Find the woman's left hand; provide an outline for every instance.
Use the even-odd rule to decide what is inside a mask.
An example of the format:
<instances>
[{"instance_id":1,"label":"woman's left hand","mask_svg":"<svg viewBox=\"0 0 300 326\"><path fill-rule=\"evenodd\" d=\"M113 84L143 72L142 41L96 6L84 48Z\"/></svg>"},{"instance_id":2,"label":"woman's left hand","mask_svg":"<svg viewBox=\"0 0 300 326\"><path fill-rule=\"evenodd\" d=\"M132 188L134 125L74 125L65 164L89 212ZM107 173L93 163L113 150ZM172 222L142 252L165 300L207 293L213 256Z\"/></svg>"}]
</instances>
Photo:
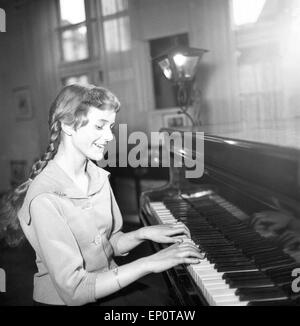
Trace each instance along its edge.
<instances>
[{"instance_id":1,"label":"woman's left hand","mask_svg":"<svg viewBox=\"0 0 300 326\"><path fill-rule=\"evenodd\" d=\"M190 232L186 226L181 222L179 222L172 224L156 225L144 227L139 230L140 232L140 238L144 240L150 240L159 243L174 243L179 242L182 236L190 238L191 237Z\"/></svg>"}]
</instances>

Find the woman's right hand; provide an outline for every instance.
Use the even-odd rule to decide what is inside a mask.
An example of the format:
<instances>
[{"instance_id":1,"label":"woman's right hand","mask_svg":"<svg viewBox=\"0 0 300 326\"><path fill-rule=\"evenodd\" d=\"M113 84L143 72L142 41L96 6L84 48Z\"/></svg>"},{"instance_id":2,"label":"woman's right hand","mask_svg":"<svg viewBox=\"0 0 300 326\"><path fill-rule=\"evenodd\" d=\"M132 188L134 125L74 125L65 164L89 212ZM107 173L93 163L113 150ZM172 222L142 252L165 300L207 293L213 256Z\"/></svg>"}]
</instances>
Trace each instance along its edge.
<instances>
[{"instance_id":1,"label":"woman's right hand","mask_svg":"<svg viewBox=\"0 0 300 326\"><path fill-rule=\"evenodd\" d=\"M188 242L177 243L166 248L161 250L153 255L146 257L147 265L150 272L157 273L165 271L180 264L196 264L200 263L203 258L204 260L204 254L200 251L198 247L190 241L186 241Z\"/></svg>"}]
</instances>

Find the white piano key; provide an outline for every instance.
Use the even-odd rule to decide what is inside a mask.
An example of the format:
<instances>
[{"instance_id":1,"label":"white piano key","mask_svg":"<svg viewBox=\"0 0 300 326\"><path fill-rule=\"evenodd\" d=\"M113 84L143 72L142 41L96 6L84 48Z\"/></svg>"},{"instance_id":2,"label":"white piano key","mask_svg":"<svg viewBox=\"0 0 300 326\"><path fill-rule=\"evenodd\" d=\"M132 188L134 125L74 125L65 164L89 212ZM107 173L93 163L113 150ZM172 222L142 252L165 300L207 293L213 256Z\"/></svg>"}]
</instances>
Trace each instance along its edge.
<instances>
[{"instance_id":1,"label":"white piano key","mask_svg":"<svg viewBox=\"0 0 300 326\"><path fill-rule=\"evenodd\" d=\"M222 285L224 284L224 280L222 279L218 280L206 280L206 285L208 286L213 285L211 286L216 285Z\"/></svg>"},{"instance_id":2,"label":"white piano key","mask_svg":"<svg viewBox=\"0 0 300 326\"><path fill-rule=\"evenodd\" d=\"M229 301L219 302L219 305L222 306L246 306L250 303L247 301L241 301L237 300L235 301Z\"/></svg>"}]
</instances>

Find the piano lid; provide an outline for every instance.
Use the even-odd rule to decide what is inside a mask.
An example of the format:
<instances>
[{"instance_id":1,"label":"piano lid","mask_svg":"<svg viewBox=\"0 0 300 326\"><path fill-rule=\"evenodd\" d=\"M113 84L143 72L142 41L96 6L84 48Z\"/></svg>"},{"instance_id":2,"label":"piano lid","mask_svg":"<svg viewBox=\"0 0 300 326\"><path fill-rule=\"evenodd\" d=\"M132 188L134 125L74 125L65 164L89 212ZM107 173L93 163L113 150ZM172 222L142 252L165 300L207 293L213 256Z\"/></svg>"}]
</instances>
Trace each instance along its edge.
<instances>
[{"instance_id":1,"label":"piano lid","mask_svg":"<svg viewBox=\"0 0 300 326\"><path fill-rule=\"evenodd\" d=\"M247 122L242 122L226 124L210 125L204 125L195 130L204 132L207 135L212 135L220 137L229 138L246 141L273 145L283 147L298 149L300 149L300 117L298 118L288 119L277 121L262 121L253 123ZM179 129L183 131L190 131L192 127L186 127Z\"/></svg>"},{"instance_id":2,"label":"piano lid","mask_svg":"<svg viewBox=\"0 0 300 326\"><path fill-rule=\"evenodd\" d=\"M262 137L260 142L222 136L216 136L204 131L204 166L205 173L218 180L224 183L229 183L248 195L260 198L271 207L276 208L283 206L287 206L300 214L300 141L298 149L294 146L289 147L265 143ZM177 131L184 137L186 131L191 131L188 128L184 129L161 129L170 133ZM198 135L197 130L193 134L193 138L203 138L202 131ZM195 150L194 153L189 155L194 159L201 156ZM233 132L229 133L228 130L223 134L234 136ZM172 149L176 151L176 146ZM204 127L203 129L209 130L209 129ZM201 176L199 180L201 183Z\"/></svg>"}]
</instances>

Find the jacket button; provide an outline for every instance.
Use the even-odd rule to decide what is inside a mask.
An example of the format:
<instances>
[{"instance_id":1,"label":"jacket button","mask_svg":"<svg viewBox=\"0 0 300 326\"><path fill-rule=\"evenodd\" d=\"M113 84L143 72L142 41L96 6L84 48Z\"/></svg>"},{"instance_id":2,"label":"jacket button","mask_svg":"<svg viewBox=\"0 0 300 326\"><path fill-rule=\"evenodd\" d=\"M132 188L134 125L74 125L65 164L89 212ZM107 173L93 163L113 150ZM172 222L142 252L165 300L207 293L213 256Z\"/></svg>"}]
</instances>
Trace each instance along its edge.
<instances>
[{"instance_id":1,"label":"jacket button","mask_svg":"<svg viewBox=\"0 0 300 326\"><path fill-rule=\"evenodd\" d=\"M95 238L94 242L96 245L100 245L101 243L101 235L99 234L95 236Z\"/></svg>"}]
</instances>

